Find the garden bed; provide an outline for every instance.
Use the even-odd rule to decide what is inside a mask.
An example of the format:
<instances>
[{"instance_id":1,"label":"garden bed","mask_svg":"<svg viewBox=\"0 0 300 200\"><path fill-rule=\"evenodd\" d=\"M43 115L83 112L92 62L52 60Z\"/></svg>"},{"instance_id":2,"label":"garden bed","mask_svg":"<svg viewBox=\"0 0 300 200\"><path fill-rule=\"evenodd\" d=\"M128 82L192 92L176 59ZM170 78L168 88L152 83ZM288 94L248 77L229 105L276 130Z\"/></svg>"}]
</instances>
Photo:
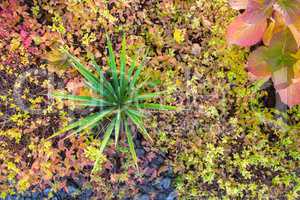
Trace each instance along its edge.
<instances>
[{"instance_id":1,"label":"garden bed","mask_svg":"<svg viewBox=\"0 0 300 200\"><path fill-rule=\"evenodd\" d=\"M252 81L244 67L251 49L242 49L226 43L225 38L226 27L238 13L232 10L225 0L172 1L168 0L156 1L152 0L108 1L93 0L79 1L72 0L28 1L8 0L0 4L0 195L0 199L16 199L22 197L29 199L126 199L148 200L199 199L299 199L300 180L299 175L300 145L299 126L299 106L289 108L279 100L272 82ZM49 92L60 90L83 93L80 73L66 63L64 57L50 53L60 44L68 46L71 53L87 64L93 54L98 64L108 73L106 42L106 34L111 38L114 50L120 51L123 32L126 34L128 57L132 57L135 52L149 48L148 60L141 74L140 80L150 79L160 91L166 91L166 95L154 102L179 107L177 111L146 112L145 126L153 139L153 143L143 137L139 130L132 127L139 169L135 168L125 136L121 136L118 147L115 147L112 136L104 152L106 159L101 160L101 170L95 174L91 173L104 134L103 129L110 121L103 121L97 128L82 130L83 134L65 139L68 133L47 141L47 138L73 121L95 111L91 109L83 109L49 97Z\"/></svg>"}]
</instances>

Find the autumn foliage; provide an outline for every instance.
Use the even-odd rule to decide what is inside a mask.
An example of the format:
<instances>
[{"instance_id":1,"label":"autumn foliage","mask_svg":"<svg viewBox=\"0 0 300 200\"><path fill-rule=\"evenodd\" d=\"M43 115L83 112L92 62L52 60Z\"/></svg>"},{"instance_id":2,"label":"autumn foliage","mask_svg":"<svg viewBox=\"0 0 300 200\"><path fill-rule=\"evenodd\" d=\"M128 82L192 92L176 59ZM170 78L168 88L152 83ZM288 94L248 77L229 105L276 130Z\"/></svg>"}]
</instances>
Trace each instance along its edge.
<instances>
[{"instance_id":1,"label":"autumn foliage","mask_svg":"<svg viewBox=\"0 0 300 200\"><path fill-rule=\"evenodd\" d=\"M32 199L34 193L43 193L35 199L186 199L283 199L296 200L300 198L300 106L293 106L281 113L276 106L274 87L263 83L271 78L283 101L292 105L299 104L299 99L295 91L299 90L299 35L295 16L299 10L298 1L268 1L266 5L260 1L229 1L238 12L230 7L227 0L204 0L190 1L168 0L55 0L44 1L29 0L1 0L0 5L0 182L0 199ZM163 91L163 98L147 99L146 104L158 103L183 108L176 112L156 112L147 109L143 123L153 141L144 138L141 131L129 120L139 169L138 171L130 155L131 151L125 132L120 132L117 146L113 132L107 143L103 155L99 154L104 135L113 118L107 118L96 126L82 130L75 135L68 131L57 137L47 140L51 136L79 120L98 112L98 108L80 106L78 102L53 98L55 91L65 94L98 97L86 84L86 80L72 64L68 54L59 51L62 46L98 78L97 69L92 66L93 58L101 68L107 81L114 83L109 63L106 34L110 36L112 48L116 52L122 52L122 35L126 32L126 69L130 69L131 59L138 52L137 63L141 63L144 50L149 48L147 61L139 76L139 83L150 82L141 92ZM244 13L234 21L226 34L232 46L225 39L227 26L238 13ZM121 66L121 53L115 53L116 66ZM97 172L91 173L97 157L100 163ZM71 195L67 197L56 196L63 191ZM249 81L249 73L260 81ZM91 191L88 197L82 195L87 190ZM288 12L283 11L284 5Z\"/></svg>"},{"instance_id":2,"label":"autumn foliage","mask_svg":"<svg viewBox=\"0 0 300 200\"><path fill-rule=\"evenodd\" d=\"M271 77L275 88L279 94L282 101L290 106L293 106L300 103L300 98L299 94L300 90L299 73L300 56L299 52L300 40L300 0L231 0L230 3L231 7L238 10L246 10L240 15L229 25L227 33L227 39L229 43L238 45L243 47L247 47L255 45L262 41L264 45L258 48L250 54L248 61L247 68L252 75L257 79Z\"/></svg>"}]
</instances>

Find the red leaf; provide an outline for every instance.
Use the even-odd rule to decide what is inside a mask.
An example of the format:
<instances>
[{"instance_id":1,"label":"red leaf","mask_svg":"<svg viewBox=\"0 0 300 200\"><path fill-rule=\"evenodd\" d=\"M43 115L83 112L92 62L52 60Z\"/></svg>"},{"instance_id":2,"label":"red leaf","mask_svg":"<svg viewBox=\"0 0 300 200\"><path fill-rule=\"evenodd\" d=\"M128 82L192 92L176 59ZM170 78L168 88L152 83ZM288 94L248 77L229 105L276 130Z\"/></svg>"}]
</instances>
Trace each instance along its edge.
<instances>
[{"instance_id":1,"label":"red leaf","mask_svg":"<svg viewBox=\"0 0 300 200\"><path fill-rule=\"evenodd\" d=\"M291 107L295 105L300 104L300 81L294 83L289 85L287 88L279 90L278 91L279 94L282 102L283 102L289 106Z\"/></svg>"},{"instance_id":2,"label":"red leaf","mask_svg":"<svg viewBox=\"0 0 300 200\"><path fill-rule=\"evenodd\" d=\"M32 36L31 38L30 32L28 32L25 25L22 25L20 28L20 36L22 40L23 45L26 49L30 47L32 40Z\"/></svg>"},{"instance_id":3,"label":"red leaf","mask_svg":"<svg viewBox=\"0 0 300 200\"><path fill-rule=\"evenodd\" d=\"M271 5L273 4L272 1L266 0L249 0L246 11L244 13L244 21L251 24L257 23L268 16L270 16L272 13L272 7Z\"/></svg>"},{"instance_id":4,"label":"red leaf","mask_svg":"<svg viewBox=\"0 0 300 200\"><path fill-rule=\"evenodd\" d=\"M293 77L293 69L292 67L287 65L278 70L274 71L272 75L272 79L274 84L275 89L278 90L283 89L287 87L292 83Z\"/></svg>"},{"instance_id":5,"label":"red leaf","mask_svg":"<svg viewBox=\"0 0 300 200\"><path fill-rule=\"evenodd\" d=\"M259 42L262 38L267 27L267 18L265 17L262 18L255 23L250 23L245 21L245 17L246 19L249 14L248 13L244 13L236 18L229 26L227 32L227 39L229 43L238 45L246 47L249 46L253 45Z\"/></svg>"}]
</instances>

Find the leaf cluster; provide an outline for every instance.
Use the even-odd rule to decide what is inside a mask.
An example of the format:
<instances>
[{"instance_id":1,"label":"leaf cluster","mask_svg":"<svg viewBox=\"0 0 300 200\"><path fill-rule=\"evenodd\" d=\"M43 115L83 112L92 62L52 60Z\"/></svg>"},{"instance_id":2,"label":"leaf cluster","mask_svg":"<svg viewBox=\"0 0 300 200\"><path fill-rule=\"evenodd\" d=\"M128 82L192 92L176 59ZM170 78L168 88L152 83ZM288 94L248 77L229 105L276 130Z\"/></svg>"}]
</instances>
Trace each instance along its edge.
<instances>
[{"instance_id":1,"label":"leaf cluster","mask_svg":"<svg viewBox=\"0 0 300 200\"><path fill-rule=\"evenodd\" d=\"M263 40L264 45L251 53L248 60L247 68L251 75L257 79L262 78L267 78L271 77L275 87L280 96L282 101L290 106L296 105L300 103L300 99L299 92L300 88L299 73L299 63L300 29L300 1L296 0L231 0L230 4L234 9L241 10L246 10L229 25L227 32L227 39L230 43L245 47L252 46Z\"/></svg>"},{"instance_id":2,"label":"leaf cluster","mask_svg":"<svg viewBox=\"0 0 300 200\"><path fill-rule=\"evenodd\" d=\"M62 53L67 55L71 64L84 78L87 87L92 90L95 96L79 96L60 93L54 93L53 96L60 99L75 101L79 106L96 108L100 110L67 126L51 136L50 139L59 135L65 132L73 130L69 137L90 128L92 128L105 119L109 119L110 122L104 134L100 148L99 155L94 165L97 166L103 152L113 132L115 137L115 146L118 142L120 133L125 133L131 154L136 167L138 168L137 161L137 156L134 147L133 135L130 127L130 123L136 126L146 139L152 140L143 123L144 115L144 109L165 110L175 110L177 107L164 105L153 103L146 103L145 101L161 96L164 92L157 92L149 93L145 92L143 88L147 85L147 80L140 83L138 80L144 64L147 54L145 54L143 60L139 65L137 62L137 55L132 58L128 71L126 68L126 45L125 34L122 40L120 56L120 65L117 69L116 57L110 40L107 36L107 45L109 56L108 62L109 68L108 78L105 77L102 68L93 60L92 65L95 69L97 73L96 75L90 71L81 63L79 59L75 57L65 49L61 48Z\"/></svg>"}]
</instances>

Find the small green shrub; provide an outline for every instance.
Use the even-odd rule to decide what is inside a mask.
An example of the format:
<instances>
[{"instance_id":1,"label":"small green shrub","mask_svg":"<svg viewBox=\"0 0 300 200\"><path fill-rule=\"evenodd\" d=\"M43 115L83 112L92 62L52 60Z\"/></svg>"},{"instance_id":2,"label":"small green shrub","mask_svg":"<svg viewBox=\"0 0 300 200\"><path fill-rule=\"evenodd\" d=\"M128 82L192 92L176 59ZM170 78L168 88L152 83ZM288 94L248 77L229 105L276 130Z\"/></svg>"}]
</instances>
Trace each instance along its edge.
<instances>
[{"instance_id":1,"label":"small green shrub","mask_svg":"<svg viewBox=\"0 0 300 200\"><path fill-rule=\"evenodd\" d=\"M120 54L120 69L118 72L116 61L111 42L108 37L108 47L109 55L108 64L110 68L109 78L104 77L103 71L94 60L92 64L97 72L96 76L86 68L77 58L72 55L65 49L61 47L61 52L67 55L71 64L86 79L86 84L98 97L69 95L62 93L54 93L53 96L60 99L75 101L79 106L98 107L100 111L92 114L69 125L51 136L50 139L68 131L74 130L71 135L74 135L86 129L91 128L104 119L108 118L111 120L104 134L99 153L102 154L114 129L115 132L115 145L117 145L120 132L125 132L134 163L138 167L137 162L137 158L134 146L133 137L129 125L130 122L135 125L144 136L150 140L152 140L143 123L144 114L142 109L171 110L175 110L177 107L151 103L145 103L146 100L161 96L164 92L144 93L144 88L147 84L147 79L140 84L138 80L147 54L145 54L142 62L137 67L136 56L132 59L130 67L127 71L126 68L126 40L123 36L122 47ZM93 171L95 171L100 161L101 156L98 156L95 163Z\"/></svg>"}]
</instances>

